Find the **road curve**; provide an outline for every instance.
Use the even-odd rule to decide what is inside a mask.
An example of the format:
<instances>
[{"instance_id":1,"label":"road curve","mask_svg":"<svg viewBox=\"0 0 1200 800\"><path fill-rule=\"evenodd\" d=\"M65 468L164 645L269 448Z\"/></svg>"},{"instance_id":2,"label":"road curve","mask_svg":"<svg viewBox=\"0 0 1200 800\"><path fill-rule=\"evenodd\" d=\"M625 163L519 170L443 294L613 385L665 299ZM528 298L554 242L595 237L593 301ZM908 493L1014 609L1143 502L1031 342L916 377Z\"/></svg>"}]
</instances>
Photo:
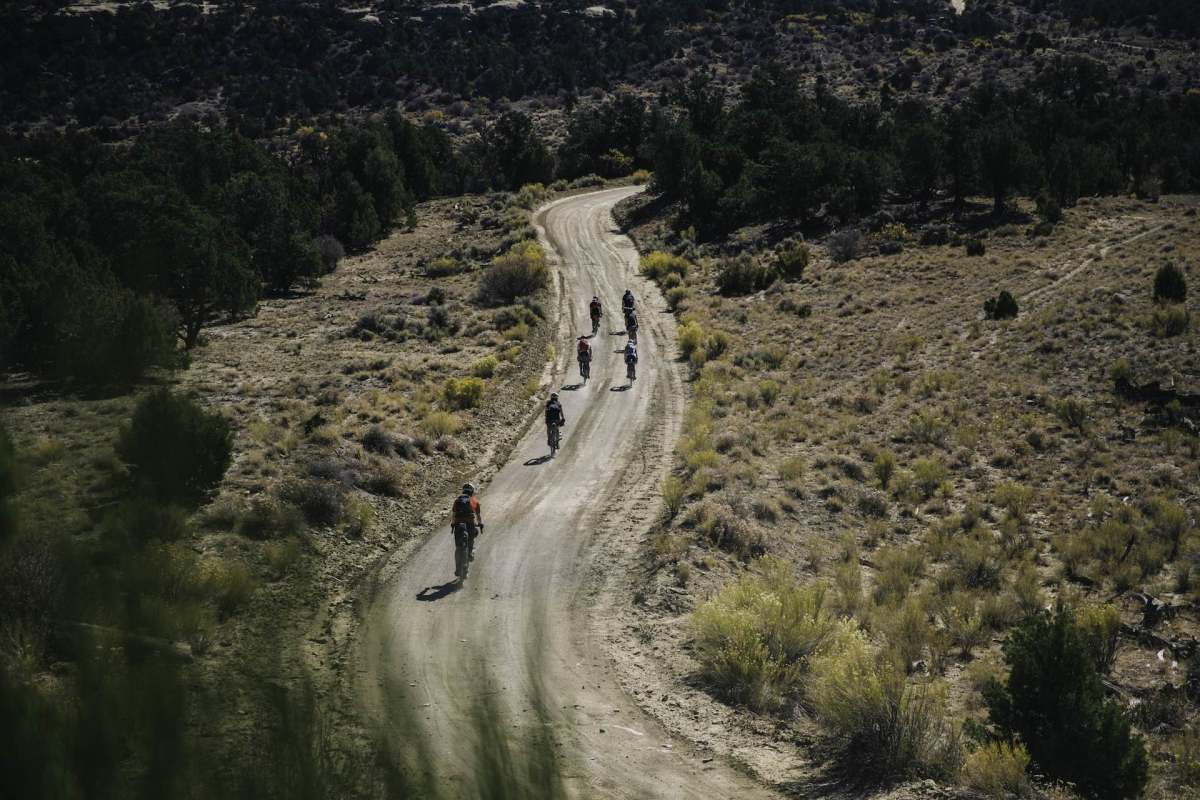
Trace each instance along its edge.
<instances>
[{"instance_id":1,"label":"road curve","mask_svg":"<svg viewBox=\"0 0 1200 800\"><path fill-rule=\"evenodd\" d=\"M673 323L656 294L636 275L637 253L629 239L615 231L611 206L640 189L624 187L564 198L539 209L534 218L555 263L560 326L552 385L560 389L567 421L560 455L549 462L540 418L517 444L510 459L480 491L486 525L466 587L449 593L443 585L453 577L452 540L445 526L435 529L377 593L367 619L360 651L364 703L402 764L423 763L434 794L449 797L509 797L712 798L769 796L768 792L723 762L689 757L689 744L666 733L625 695L589 624L589 608L600 601L613 547L628 548L614 532L632 496L645 506L658 487L645 479L646 463L663 465L669 457L684 404L677 371L663 361ZM620 296L627 285L635 288L642 322L638 381L627 388L621 356ZM571 341L588 324L586 308L592 294L600 294L606 309L605 323L593 341L592 379L579 388ZM545 761L527 750L551 754L553 776L529 763ZM480 743L475 735L482 729L492 741ZM501 779L505 786L480 786Z\"/></svg>"}]
</instances>

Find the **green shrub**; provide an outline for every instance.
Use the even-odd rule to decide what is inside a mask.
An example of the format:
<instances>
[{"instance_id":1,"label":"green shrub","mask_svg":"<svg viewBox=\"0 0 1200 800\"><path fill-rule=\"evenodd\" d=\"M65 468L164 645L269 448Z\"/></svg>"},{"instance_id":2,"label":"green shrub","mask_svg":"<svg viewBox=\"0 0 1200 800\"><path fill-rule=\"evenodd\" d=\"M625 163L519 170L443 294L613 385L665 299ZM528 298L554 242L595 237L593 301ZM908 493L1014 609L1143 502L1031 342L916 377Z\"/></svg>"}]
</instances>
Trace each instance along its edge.
<instances>
[{"instance_id":1,"label":"green shrub","mask_svg":"<svg viewBox=\"0 0 1200 800\"><path fill-rule=\"evenodd\" d=\"M915 441L940 447L944 444L949 434L949 425L943 418L931 412L917 412L910 416L909 423L909 433Z\"/></svg>"},{"instance_id":2,"label":"green shrub","mask_svg":"<svg viewBox=\"0 0 1200 800\"><path fill-rule=\"evenodd\" d=\"M1181 304L1155 308L1150 317L1150 329L1157 338L1168 338L1181 335L1187 332L1190 326L1190 314Z\"/></svg>"},{"instance_id":3,"label":"green shrub","mask_svg":"<svg viewBox=\"0 0 1200 800\"><path fill-rule=\"evenodd\" d=\"M532 183L522 185L517 194L515 200L516 204L522 208L529 210L533 209L537 205L543 202L548 196L548 192L542 183Z\"/></svg>"},{"instance_id":4,"label":"green shrub","mask_svg":"<svg viewBox=\"0 0 1200 800\"><path fill-rule=\"evenodd\" d=\"M1061 607L1052 615L1039 613L1014 630L1003 649L1011 672L1005 684L994 682L984 690L991 722L1006 737L1020 736L1040 770L1050 778L1070 781L1083 796L1100 800L1122 800L1140 795L1148 780L1148 759L1142 738L1132 733L1129 721L1117 705L1105 698L1105 691L1095 667L1095 656L1070 611Z\"/></svg>"},{"instance_id":5,"label":"green shrub","mask_svg":"<svg viewBox=\"0 0 1200 800\"><path fill-rule=\"evenodd\" d=\"M679 327L677 335L679 345L682 356L687 359L700 347L704 340L705 334L704 330L695 320L687 322Z\"/></svg>"},{"instance_id":6,"label":"green shrub","mask_svg":"<svg viewBox=\"0 0 1200 800\"><path fill-rule=\"evenodd\" d=\"M263 540L294 536L302 531L304 524L304 513L294 504L271 498L257 498L251 502L250 506L241 516L237 524L237 532L250 539Z\"/></svg>"},{"instance_id":7,"label":"green shrub","mask_svg":"<svg viewBox=\"0 0 1200 800\"><path fill-rule=\"evenodd\" d=\"M779 467L779 472L781 479L787 482L791 482L797 480L803 476L805 469L805 462L802 456L793 456L784 460Z\"/></svg>"},{"instance_id":8,"label":"green shrub","mask_svg":"<svg viewBox=\"0 0 1200 800\"><path fill-rule=\"evenodd\" d=\"M994 800L1006 800L1011 797L1026 797L1031 795L1031 785L1026 773L1030 758L1026 748L1018 743L990 742L981 746L967 757L960 773L960 781L965 785Z\"/></svg>"},{"instance_id":9,"label":"green shrub","mask_svg":"<svg viewBox=\"0 0 1200 800\"><path fill-rule=\"evenodd\" d=\"M939 461L932 459L922 458L916 460L911 467L915 484L923 499L929 500L935 494L947 478L947 471L945 466Z\"/></svg>"},{"instance_id":10,"label":"green shrub","mask_svg":"<svg viewBox=\"0 0 1200 800\"><path fill-rule=\"evenodd\" d=\"M638 169L629 174L631 182L636 185L646 184L651 178L651 173L645 169Z\"/></svg>"},{"instance_id":11,"label":"green shrub","mask_svg":"<svg viewBox=\"0 0 1200 800\"><path fill-rule=\"evenodd\" d=\"M1013 517L1019 520L1023 520L1030 506L1034 492L1029 487L1014 481L1007 481L996 487L993 498L996 505L1006 510Z\"/></svg>"},{"instance_id":12,"label":"green shrub","mask_svg":"<svg viewBox=\"0 0 1200 800\"><path fill-rule=\"evenodd\" d=\"M776 280L777 274L773 267L762 264L747 253L743 253L736 257L723 257L716 271L716 284L721 293L727 295L742 295L766 289Z\"/></svg>"},{"instance_id":13,"label":"green shrub","mask_svg":"<svg viewBox=\"0 0 1200 800\"><path fill-rule=\"evenodd\" d=\"M531 297L546 286L549 275L544 252L538 242L527 241L516 244L507 252L494 258L491 264L481 275L479 289L480 302L491 305L510 304L523 297Z\"/></svg>"},{"instance_id":14,"label":"green shrub","mask_svg":"<svg viewBox=\"0 0 1200 800\"><path fill-rule=\"evenodd\" d=\"M723 504L715 507L706 506L702 509L699 530L712 544L743 559L761 555L765 552L765 545L760 534L746 518L735 513ZM711 467L707 464L694 470L700 472Z\"/></svg>"},{"instance_id":15,"label":"green shrub","mask_svg":"<svg viewBox=\"0 0 1200 800\"><path fill-rule=\"evenodd\" d=\"M924 574L926 566L926 555L920 547L914 546L903 548L889 546L880 549L876 557L876 563L879 569L876 579L875 592L876 603L887 605L898 601L906 596Z\"/></svg>"},{"instance_id":16,"label":"green shrub","mask_svg":"<svg viewBox=\"0 0 1200 800\"><path fill-rule=\"evenodd\" d=\"M1181 551L1186 551L1185 544L1195 529L1195 525L1186 508L1164 496L1158 496L1151 499L1145 508L1150 521L1150 531L1156 539L1168 548L1167 561L1174 561Z\"/></svg>"},{"instance_id":17,"label":"green shrub","mask_svg":"<svg viewBox=\"0 0 1200 800\"><path fill-rule=\"evenodd\" d=\"M1110 376L1115 383L1119 385L1124 382L1131 381L1133 374L1133 369L1131 364L1127 358L1122 357L1116 360L1110 368Z\"/></svg>"},{"instance_id":18,"label":"green shrub","mask_svg":"<svg viewBox=\"0 0 1200 800\"><path fill-rule=\"evenodd\" d=\"M759 561L760 575L747 575L727 586L692 614L692 627L696 638L697 652L705 676L724 697L754 709L774 709L797 695L810 658L834 647L852 635L853 623L837 618L826 605L826 586L821 583L797 584L789 562L767 556Z\"/></svg>"},{"instance_id":19,"label":"green shrub","mask_svg":"<svg viewBox=\"0 0 1200 800\"><path fill-rule=\"evenodd\" d=\"M861 232L856 229L850 228L835 232L828 237L826 244L830 257L835 263L843 263L857 258L863 238Z\"/></svg>"},{"instance_id":20,"label":"green shrub","mask_svg":"<svg viewBox=\"0 0 1200 800\"><path fill-rule=\"evenodd\" d=\"M459 410L477 407L482 398L485 386L485 382L481 378L472 377L459 379L452 378L447 380L443 389L443 398L449 408Z\"/></svg>"},{"instance_id":21,"label":"green shrub","mask_svg":"<svg viewBox=\"0 0 1200 800\"><path fill-rule=\"evenodd\" d=\"M242 563L214 559L205 563L203 579L216 605L218 616L223 620L234 614L248 602L256 587L248 568Z\"/></svg>"},{"instance_id":22,"label":"green shrub","mask_svg":"<svg viewBox=\"0 0 1200 800\"><path fill-rule=\"evenodd\" d=\"M1185 303L1187 294L1186 279L1181 269L1173 263L1168 263L1160 267L1156 272L1153 284L1153 300L1157 303Z\"/></svg>"},{"instance_id":23,"label":"green shrub","mask_svg":"<svg viewBox=\"0 0 1200 800\"><path fill-rule=\"evenodd\" d=\"M1056 416L1067 426L1081 432L1085 430L1091 415L1090 408L1086 401L1074 396L1067 396L1054 402L1052 407Z\"/></svg>"},{"instance_id":24,"label":"green shrub","mask_svg":"<svg viewBox=\"0 0 1200 800\"><path fill-rule=\"evenodd\" d=\"M302 481L291 481L283 485L280 490L280 496L283 501L300 509L308 523L315 526L332 527L341 521L345 514L345 486L337 482L326 480L313 479Z\"/></svg>"},{"instance_id":25,"label":"green shrub","mask_svg":"<svg viewBox=\"0 0 1200 800\"><path fill-rule=\"evenodd\" d=\"M1108 673L1115 662L1122 622L1118 609L1108 604L1088 604L1081 607L1076 612L1077 624L1083 640L1094 666L1099 673Z\"/></svg>"},{"instance_id":26,"label":"green shrub","mask_svg":"<svg viewBox=\"0 0 1200 800\"><path fill-rule=\"evenodd\" d=\"M987 299L984 304L985 318L991 320L1015 319L1018 315L1018 305L1015 299L1007 290L1002 290L998 296Z\"/></svg>"},{"instance_id":27,"label":"green shrub","mask_svg":"<svg viewBox=\"0 0 1200 800\"><path fill-rule=\"evenodd\" d=\"M902 667L889 658L880 656L860 632L851 637L841 646L813 659L807 693L811 706L838 747L838 758L860 778L884 780L912 777L941 777L955 774L961 761L959 739L946 719L944 691L940 685L909 682Z\"/></svg>"},{"instance_id":28,"label":"green shrub","mask_svg":"<svg viewBox=\"0 0 1200 800\"><path fill-rule=\"evenodd\" d=\"M122 429L116 445L117 454L128 465L131 478L141 487L161 499L191 504L196 503L220 481L231 461L233 433L229 424L221 415L207 412L192 399L160 389L144 397L137 405L131 423Z\"/></svg>"},{"instance_id":29,"label":"green shrub","mask_svg":"<svg viewBox=\"0 0 1200 800\"><path fill-rule=\"evenodd\" d=\"M1047 191L1042 191L1036 198L1036 212L1038 216L1044 223L1055 224L1059 223L1063 217L1062 208L1054 196Z\"/></svg>"},{"instance_id":30,"label":"green shrub","mask_svg":"<svg viewBox=\"0 0 1200 800\"><path fill-rule=\"evenodd\" d=\"M299 542L295 539L289 539L279 542L268 542L264 548L264 556L271 576L276 580L284 578L293 572L301 559L302 553Z\"/></svg>"},{"instance_id":31,"label":"green shrub","mask_svg":"<svg viewBox=\"0 0 1200 800\"><path fill-rule=\"evenodd\" d=\"M776 255L776 269L785 281L796 281L801 279L810 261L810 253L808 247L802 243L789 243L779 249Z\"/></svg>"},{"instance_id":32,"label":"green shrub","mask_svg":"<svg viewBox=\"0 0 1200 800\"><path fill-rule=\"evenodd\" d=\"M485 379L493 377L498 364L497 359L493 356L486 356L474 362L471 369L472 375L477 378Z\"/></svg>"},{"instance_id":33,"label":"green shrub","mask_svg":"<svg viewBox=\"0 0 1200 800\"><path fill-rule=\"evenodd\" d=\"M424 273L427 277L436 278L458 274L465 271L468 267L449 255L431 259L424 267Z\"/></svg>"},{"instance_id":34,"label":"green shrub","mask_svg":"<svg viewBox=\"0 0 1200 800\"><path fill-rule=\"evenodd\" d=\"M882 488L887 489L895 472L897 465L897 460L895 454L889 450L883 450L877 456L873 465L873 471Z\"/></svg>"},{"instance_id":35,"label":"green shrub","mask_svg":"<svg viewBox=\"0 0 1200 800\"><path fill-rule=\"evenodd\" d=\"M680 280L686 277L691 267L690 263L684 258L660 251L653 251L642 259L640 265L641 273L662 286L670 276L675 276Z\"/></svg>"},{"instance_id":36,"label":"green shrub","mask_svg":"<svg viewBox=\"0 0 1200 800\"><path fill-rule=\"evenodd\" d=\"M663 481L662 488L662 493L665 507L668 517L672 519L677 516L682 507L684 492L684 487L680 479L674 476L669 476Z\"/></svg>"},{"instance_id":37,"label":"green shrub","mask_svg":"<svg viewBox=\"0 0 1200 800\"><path fill-rule=\"evenodd\" d=\"M683 302L688 296L688 290L682 287L675 287L667 290L664 295L668 306L668 310L677 311Z\"/></svg>"},{"instance_id":38,"label":"green shrub","mask_svg":"<svg viewBox=\"0 0 1200 800\"><path fill-rule=\"evenodd\" d=\"M458 433L461 428L461 423L454 414L444 411L431 411L424 419L422 424L427 434L432 437L437 438L444 436L451 436Z\"/></svg>"}]
</instances>

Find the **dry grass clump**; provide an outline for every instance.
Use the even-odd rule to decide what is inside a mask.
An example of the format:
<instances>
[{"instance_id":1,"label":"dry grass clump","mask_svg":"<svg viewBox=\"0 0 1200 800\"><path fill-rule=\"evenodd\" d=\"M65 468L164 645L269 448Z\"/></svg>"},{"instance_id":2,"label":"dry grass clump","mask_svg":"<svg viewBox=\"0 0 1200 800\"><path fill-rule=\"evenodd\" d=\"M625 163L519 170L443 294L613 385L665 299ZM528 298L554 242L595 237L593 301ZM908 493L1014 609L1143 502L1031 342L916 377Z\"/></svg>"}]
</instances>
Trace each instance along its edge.
<instances>
[{"instance_id":1,"label":"dry grass clump","mask_svg":"<svg viewBox=\"0 0 1200 800\"><path fill-rule=\"evenodd\" d=\"M1033 789L1026 772L1031 758L1023 745L1006 742L989 742L970 753L963 764L959 778L962 783L987 797L1002 800L1013 797L1022 798L1033 796Z\"/></svg>"},{"instance_id":2,"label":"dry grass clump","mask_svg":"<svg viewBox=\"0 0 1200 800\"><path fill-rule=\"evenodd\" d=\"M462 423L457 416L446 411L430 411L421 422L421 426L432 439L439 439L443 437L450 437L462 430Z\"/></svg>"},{"instance_id":3,"label":"dry grass clump","mask_svg":"<svg viewBox=\"0 0 1200 800\"><path fill-rule=\"evenodd\" d=\"M732 701L760 710L778 707L799 696L810 659L840 647L853 634L854 624L836 617L826 605L826 587L819 583L797 584L790 562L766 556L758 562L761 573L747 575L724 588L716 597L700 606L691 618L704 677Z\"/></svg>"},{"instance_id":4,"label":"dry grass clump","mask_svg":"<svg viewBox=\"0 0 1200 800\"><path fill-rule=\"evenodd\" d=\"M269 497L254 499L237 522L237 532L250 539L265 540L295 536L303 531L305 520L303 512L293 503Z\"/></svg>"},{"instance_id":5,"label":"dry grass clump","mask_svg":"<svg viewBox=\"0 0 1200 800\"><path fill-rule=\"evenodd\" d=\"M642 274L655 281L663 291L679 287L688 274L692 265L685 258L660 251L653 251L639 261Z\"/></svg>"},{"instance_id":6,"label":"dry grass clump","mask_svg":"<svg viewBox=\"0 0 1200 800\"><path fill-rule=\"evenodd\" d=\"M955 774L961 762L960 739L948 717L943 685L910 680L889 653L881 652L860 633L849 638L842 647L818 656L812 663L806 695L815 713L838 748L840 761L860 779L895 779L912 776L945 777Z\"/></svg>"},{"instance_id":7,"label":"dry grass clump","mask_svg":"<svg viewBox=\"0 0 1200 800\"><path fill-rule=\"evenodd\" d=\"M498 364L497 357L488 355L474 362L471 369L472 375L477 378L484 379L492 378L495 374Z\"/></svg>"},{"instance_id":8,"label":"dry grass clump","mask_svg":"<svg viewBox=\"0 0 1200 800\"><path fill-rule=\"evenodd\" d=\"M452 378L447 380L443 388L443 399L448 408L455 410L463 410L477 407L482 400L485 387L485 383L481 378L473 377L466 378Z\"/></svg>"},{"instance_id":9,"label":"dry grass clump","mask_svg":"<svg viewBox=\"0 0 1200 800\"><path fill-rule=\"evenodd\" d=\"M735 554L744 560L765 553L766 545L761 531L749 521L724 504L708 504L702 507L697 528L707 541L721 549Z\"/></svg>"},{"instance_id":10,"label":"dry grass clump","mask_svg":"<svg viewBox=\"0 0 1200 800\"><path fill-rule=\"evenodd\" d=\"M508 252L495 257L489 267L481 274L478 293L479 300L486 305L499 305L510 304L521 298L531 297L546 286L548 279L548 270L543 249L536 241L525 241L513 245Z\"/></svg>"}]
</instances>

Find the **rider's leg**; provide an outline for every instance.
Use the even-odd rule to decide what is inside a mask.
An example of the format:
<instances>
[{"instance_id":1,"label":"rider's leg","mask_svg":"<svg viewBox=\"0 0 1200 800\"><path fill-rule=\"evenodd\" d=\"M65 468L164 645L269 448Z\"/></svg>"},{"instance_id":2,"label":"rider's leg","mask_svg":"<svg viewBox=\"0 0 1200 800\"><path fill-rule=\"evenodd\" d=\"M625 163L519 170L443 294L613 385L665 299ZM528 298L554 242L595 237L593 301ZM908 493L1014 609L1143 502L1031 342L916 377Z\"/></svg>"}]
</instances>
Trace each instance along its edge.
<instances>
[{"instance_id":1,"label":"rider's leg","mask_svg":"<svg viewBox=\"0 0 1200 800\"><path fill-rule=\"evenodd\" d=\"M467 545L468 561L473 561L474 557L474 546L475 540L478 535L478 527L473 523L467 525Z\"/></svg>"},{"instance_id":2,"label":"rider's leg","mask_svg":"<svg viewBox=\"0 0 1200 800\"><path fill-rule=\"evenodd\" d=\"M455 526L454 530L455 550L455 576L460 579L465 577L469 556L468 549L468 545L466 532L463 526L460 524Z\"/></svg>"}]
</instances>

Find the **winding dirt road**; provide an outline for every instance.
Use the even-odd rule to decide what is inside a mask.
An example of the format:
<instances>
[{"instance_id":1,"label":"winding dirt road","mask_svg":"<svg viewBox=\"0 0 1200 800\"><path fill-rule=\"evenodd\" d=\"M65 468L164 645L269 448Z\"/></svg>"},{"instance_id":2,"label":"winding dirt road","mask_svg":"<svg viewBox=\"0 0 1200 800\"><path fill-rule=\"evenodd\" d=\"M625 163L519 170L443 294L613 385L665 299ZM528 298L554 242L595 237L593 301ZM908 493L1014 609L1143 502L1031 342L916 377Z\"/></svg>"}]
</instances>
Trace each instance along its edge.
<instances>
[{"instance_id":1,"label":"winding dirt road","mask_svg":"<svg viewBox=\"0 0 1200 800\"><path fill-rule=\"evenodd\" d=\"M363 701L379 723L399 763L429 765L430 794L455 797L739 798L769 796L759 785L719 760L695 758L689 744L668 734L624 695L592 624L590 610L617 604L610 578L632 546L630 518L652 505L682 417L683 393L677 371L667 361L675 324L648 283L636 276L637 254L631 242L614 229L611 206L639 189L624 187L565 198L541 208L535 218L549 252L556 254L560 329L551 386L559 388L568 422L559 456L550 462L540 414L504 466L480 490L487 532L477 541L476 558L464 588L452 592L453 552L447 525L436 528L377 594L362 641ZM639 379L628 387L621 357L620 295L627 285L638 295L641 325ZM585 308L593 293L602 296L607 317L593 343L592 379L579 387L571 339L590 330Z\"/></svg>"}]
</instances>

